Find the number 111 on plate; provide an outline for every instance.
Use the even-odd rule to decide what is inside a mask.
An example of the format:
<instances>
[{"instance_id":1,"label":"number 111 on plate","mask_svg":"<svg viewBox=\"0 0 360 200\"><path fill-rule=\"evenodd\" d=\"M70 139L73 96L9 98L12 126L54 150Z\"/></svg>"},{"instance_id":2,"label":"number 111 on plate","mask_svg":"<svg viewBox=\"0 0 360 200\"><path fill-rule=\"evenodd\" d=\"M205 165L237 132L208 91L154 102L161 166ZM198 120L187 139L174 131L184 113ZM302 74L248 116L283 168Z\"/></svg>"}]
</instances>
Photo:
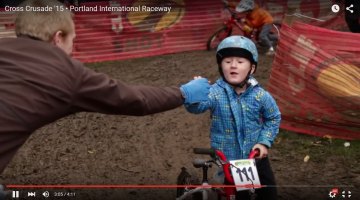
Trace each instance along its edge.
<instances>
[{"instance_id":1,"label":"number 111 on plate","mask_svg":"<svg viewBox=\"0 0 360 200\"><path fill-rule=\"evenodd\" d=\"M230 161L231 165L231 169L232 175L234 179L235 185L237 185L236 189L237 191L248 190L255 188L259 188L261 187L257 169L255 163L255 159L243 159L239 160L234 160Z\"/></svg>"}]
</instances>

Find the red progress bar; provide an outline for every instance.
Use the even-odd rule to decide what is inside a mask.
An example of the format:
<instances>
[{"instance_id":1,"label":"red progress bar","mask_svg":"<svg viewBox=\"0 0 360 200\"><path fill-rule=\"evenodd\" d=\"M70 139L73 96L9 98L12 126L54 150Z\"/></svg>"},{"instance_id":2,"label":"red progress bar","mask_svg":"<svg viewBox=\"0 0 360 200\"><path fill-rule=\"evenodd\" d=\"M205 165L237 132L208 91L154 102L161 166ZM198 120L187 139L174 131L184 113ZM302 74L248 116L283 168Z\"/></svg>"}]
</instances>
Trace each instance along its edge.
<instances>
[{"instance_id":1,"label":"red progress bar","mask_svg":"<svg viewBox=\"0 0 360 200\"><path fill-rule=\"evenodd\" d=\"M177 188L194 187L211 188L227 188L232 187L255 188L259 188L263 186L261 185L253 185L249 184L251 185L6 185L7 188L63 188L84 189L94 189L115 188L152 188L156 189L161 188Z\"/></svg>"}]
</instances>

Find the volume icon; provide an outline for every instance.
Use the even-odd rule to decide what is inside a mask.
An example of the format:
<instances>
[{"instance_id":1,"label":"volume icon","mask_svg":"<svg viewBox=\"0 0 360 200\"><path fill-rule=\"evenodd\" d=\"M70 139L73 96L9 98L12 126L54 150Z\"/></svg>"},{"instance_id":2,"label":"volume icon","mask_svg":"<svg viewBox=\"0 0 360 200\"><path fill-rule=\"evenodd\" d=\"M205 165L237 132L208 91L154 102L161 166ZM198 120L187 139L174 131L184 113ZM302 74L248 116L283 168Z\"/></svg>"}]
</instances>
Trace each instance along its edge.
<instances>
[{"instance_id":1,"label":"volume icon","mask_svg":"<svg viewBox=\"0 0 360 200\"><path fill-rule=\"evenodd\" d=\"M48 198L50 196L48 191L46 191L41 194L46 198Z\"/></svg>"}]
</instances>

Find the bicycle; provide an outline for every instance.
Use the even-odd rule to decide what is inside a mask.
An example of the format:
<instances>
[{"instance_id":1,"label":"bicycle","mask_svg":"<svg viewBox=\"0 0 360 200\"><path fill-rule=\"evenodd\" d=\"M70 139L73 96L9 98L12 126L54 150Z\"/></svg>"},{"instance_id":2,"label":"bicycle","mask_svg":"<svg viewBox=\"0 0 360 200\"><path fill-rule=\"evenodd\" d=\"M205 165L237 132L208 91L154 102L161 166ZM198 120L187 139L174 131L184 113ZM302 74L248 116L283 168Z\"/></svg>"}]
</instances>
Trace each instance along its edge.
<instances>
[{"instance_id":1,"label":"bicycle","mask_svg":"<svg viewBox=\"0 0 360 200\"><path fill-rule=\"evenodd\" d=\"M230 167L235 167L238 174L244 172L232 164L227 160L225 155L221 151L213 149L194 148L194 154L203 154L211 156L211 160L207 160L195 159L193 162L193 166L196 168L202 168L202 181L201 185L192 185L191 176L186 170L187 169L183 167L181 172L178 177L177 184L185 187L177 187L177 193L176 200L183 200L187 199L198 200L209 200L209 197L214 197L218 200L221 200L224 196L228 200L235 200L235 196L236 192L235 182L230 170ZM216 164L219 168L221 167L225 176L226 181L230 184L229 187L224 187L213 185L209 185L208 180L208 169L212 167L212 164ZM259 155L259 150L255 149L249 153L249 159L252 159ZM251 182L252 184L247 187L254 189L255 187L252 181ZM247 174L244 176L249 180L251 180Z\"/></svg>"},{"instance_id":2,"label":"bicycle","mask_svg":"<svg viewBox=\"0 0 360 200\"><path fill-rule=\"evenodd\" d=\"M223 25L212 34L209 38L207 42L207 50L210 51L216 49L220 42L227 37L231 36L231 35L235 26L237 28L240 30L240 35L242 35L254 41L255 45L256 44L258 43L259 35L260 31L254 28L253 28L246 24L244 16L239 16L239 13L238 13L229 7L225 5L225 10L226 10L231 14L230 18L229 18L224 21L224 25ZM282 25L279 23L274 23L273 26L273 30L271 31L272 37L274 41L274 43L277 37L278 39L280 26Z\"/></svg>"}]
</instances>

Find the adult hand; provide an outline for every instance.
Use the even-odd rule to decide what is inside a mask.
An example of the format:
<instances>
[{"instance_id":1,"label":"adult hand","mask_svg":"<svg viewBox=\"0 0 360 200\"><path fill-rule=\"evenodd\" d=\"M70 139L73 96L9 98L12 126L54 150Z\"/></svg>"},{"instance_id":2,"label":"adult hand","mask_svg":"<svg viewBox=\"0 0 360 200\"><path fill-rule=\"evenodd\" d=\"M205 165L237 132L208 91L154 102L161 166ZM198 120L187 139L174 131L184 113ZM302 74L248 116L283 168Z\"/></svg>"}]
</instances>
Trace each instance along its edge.
<instances>
[{"instance_id":1,"label":"adult hand","mask_svg":"<svg viewBox=\"0 0 360 200\"><path fill-rule=\"evenodd\" d=\"M260 151L258 156L255 158L261 158L259 159L267 157L268 153L268 149L265 145L258 143L259 144L255 144L252 149L252 150L256 149L260 149L258 150Z\"/></svg>"},{"instance_id":2,"label":"adult hand","mask_svg":"<svg viewBox=\"0 0 360 200\"><path fill-rule=\"evenodd\" d=\"M208 96L210 87L210 85L207 79L205 78L197 78L181 86L180 89L185 99L185 104L190 104L199 103L199 102L208 100Z\"/></svg>"}]
</instances>

